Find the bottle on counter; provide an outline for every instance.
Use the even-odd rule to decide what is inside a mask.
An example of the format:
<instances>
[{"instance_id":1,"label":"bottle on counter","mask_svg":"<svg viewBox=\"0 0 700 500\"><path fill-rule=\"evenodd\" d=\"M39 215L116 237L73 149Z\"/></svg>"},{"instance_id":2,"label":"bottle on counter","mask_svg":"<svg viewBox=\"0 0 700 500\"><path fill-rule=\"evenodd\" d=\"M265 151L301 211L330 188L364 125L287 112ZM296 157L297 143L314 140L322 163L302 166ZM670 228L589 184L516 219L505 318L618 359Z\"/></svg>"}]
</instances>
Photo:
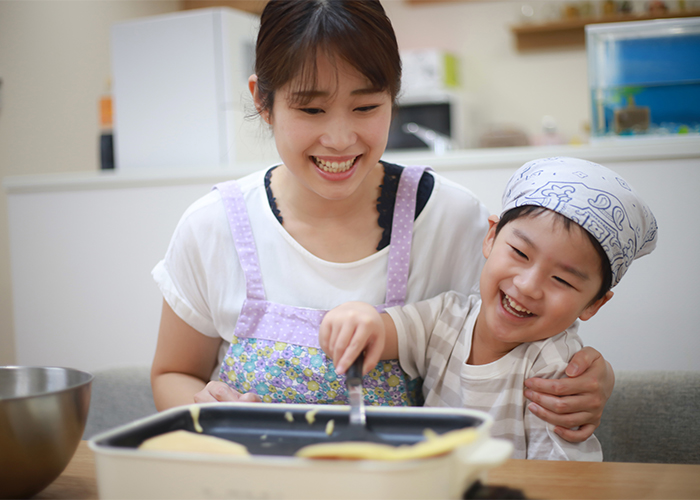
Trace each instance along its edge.
<instances>
[{"instance_id":1,"label":"bottle on counter","mask_svg":"<svg viewBox=\"0 0 700 500\"><path fill-rule=\"evenodd\" d=\"M100 97L99 104L99 113L100 135L99 141L100 161L100 166L102 170L114 169L113 125L111 86L111 82L109 79L106 86L106 92Z\"/></svg>"},{"instance_id":2,"label":"bottle on counter","mask_svg":"<svg viewBox=\"0 0 700 500\"><path fill-rule=\"evenodd\" d=\"M541 128L541 133L535 136L533 140L533 145L546 146L565 144L567 142L562 135L558 132L556 120L553 116L546 115L542 117Z\"/></svg>"}]
</instances>

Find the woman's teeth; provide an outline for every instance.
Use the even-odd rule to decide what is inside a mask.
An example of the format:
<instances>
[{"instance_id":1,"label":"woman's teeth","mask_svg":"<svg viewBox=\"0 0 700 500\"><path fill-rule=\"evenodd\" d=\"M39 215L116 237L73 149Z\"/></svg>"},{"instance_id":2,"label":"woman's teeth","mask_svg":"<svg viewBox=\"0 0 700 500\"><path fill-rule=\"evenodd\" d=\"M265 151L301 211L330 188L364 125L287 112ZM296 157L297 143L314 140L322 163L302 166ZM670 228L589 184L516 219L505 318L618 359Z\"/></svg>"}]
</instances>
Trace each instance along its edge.
<instances>
[{"instance_id":1,"label":"woman's teeth","mask_svg":"<svg viewBox=\"0 0 700 500\"><path fill-rule=\"evenodd\" d=\"M343 162L329 161L324 160L316 157L313 157L315 163L318 167L327 172L332 173L338 173L346 171L352 167L357 157L351 159Z\"/></svg>"},{"instance_id":2,"label":"woman's teeth","mask_svg":"<svg viewBox=\"0 0 700 500\"><path fill-rule=\"evenodd\" d=\"M514 315L520 317L525 317L533 315L533 313L515 302L510 297L503 293L502 303L505 309Z\"/></svg>"}]
</instances>

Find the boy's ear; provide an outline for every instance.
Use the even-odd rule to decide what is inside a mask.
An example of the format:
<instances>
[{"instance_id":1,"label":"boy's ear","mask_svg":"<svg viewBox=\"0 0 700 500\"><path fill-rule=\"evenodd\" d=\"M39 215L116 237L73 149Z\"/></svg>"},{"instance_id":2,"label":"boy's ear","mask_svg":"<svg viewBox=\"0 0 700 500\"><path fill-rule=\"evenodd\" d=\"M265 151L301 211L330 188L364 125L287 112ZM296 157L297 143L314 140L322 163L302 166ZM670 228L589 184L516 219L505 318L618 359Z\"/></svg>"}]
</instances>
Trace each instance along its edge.
<instances>
[{"instance_id":1,"label":"boy's ear","mask_svg":"<svg viewBox=\"0 0 700 500\"><path fill-rule=\"evenodd\" d=\"M604 304L608 302L612 298L614 294L612 291L608 291L604 296L591 304L585 309L579 317L582 321L586 321L594 316Z\"/></svg>"},{"instance_id":2,"label":"boy's ear","mask_svg":"<svg viewBox=\"0 0 700 500\"><path fill-rule=\"evenodd\" d=\"M270 124L270 119L268 110L262 111L262 104L259 93L257 84L258 80L258 76L254 74L249 77L248 84L249 90L253 98L254 104L258 112L266 123Z\"/></svg>"},{"instance_id":3,"label":"boy's ear","mask_svg":"<svg viewBox=\"0 0 700 500\"><path fill-rule=\"evenodd\" d=\"M493 247L496 235L496 228L499 221L499 217L495 215L491 215L488 219L489 224L489 228L482 245L482 253L487 260Z\"/></svg>"}]
</instances>

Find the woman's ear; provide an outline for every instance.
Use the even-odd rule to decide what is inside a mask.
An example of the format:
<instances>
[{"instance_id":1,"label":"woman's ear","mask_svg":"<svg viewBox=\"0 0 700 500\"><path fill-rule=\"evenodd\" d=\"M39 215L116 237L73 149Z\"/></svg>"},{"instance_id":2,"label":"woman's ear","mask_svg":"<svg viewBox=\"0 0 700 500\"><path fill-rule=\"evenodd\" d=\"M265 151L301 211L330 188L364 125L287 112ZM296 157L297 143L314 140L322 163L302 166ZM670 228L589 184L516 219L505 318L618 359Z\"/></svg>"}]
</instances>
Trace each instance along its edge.
<instances>
[{"instance_id":1,"label":"woman's ear","mask_svg":"<svg viewBox=\"0 0 700 500\"><path fill-rule=\"evenodd\" d=\"M608 291L604 296L591 304L583 311L579 317L582 321L586 321L594 316L604 304L608 302L612 298L614 294L612 291Z\"/></svg>"},{"instance_id":2,"label":"woman's ear","mask_svg":"<svg viewBox=\"0 0 700 500\"><path fill-rule=\"evenodd\" d=\"M482 245L482 253L487 260L493 247L496 235L496 228L499 221L499 217L495 215L491 215L488 219L489 224L489 228L486 236Z\"/></svg>"},{"instance_id":3,"label":"woman's ear","mask_svg":"<svg viewBox=\"0 0 700 500\"><path fill-rule=\"evenodd\" d=\"M270 118L268 110L264 110L261 98L259 92L257 82L258 82L258 78L256 74L252 74L249 78L248 82L249 90L253 98L254 104L257 111L266 123L270 124Z\"/></svg>"}]
</instances>

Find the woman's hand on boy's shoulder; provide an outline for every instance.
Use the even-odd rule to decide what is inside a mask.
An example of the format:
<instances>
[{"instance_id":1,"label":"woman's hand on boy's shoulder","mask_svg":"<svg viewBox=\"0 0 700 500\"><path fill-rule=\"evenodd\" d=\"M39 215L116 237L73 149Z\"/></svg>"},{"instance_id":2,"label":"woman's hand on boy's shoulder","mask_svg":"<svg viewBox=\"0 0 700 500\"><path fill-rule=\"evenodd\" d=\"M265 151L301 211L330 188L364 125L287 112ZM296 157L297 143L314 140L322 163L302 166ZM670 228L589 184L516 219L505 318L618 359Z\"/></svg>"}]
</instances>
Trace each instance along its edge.
<instances>
[{"instance_id":1,"label":"woman's hand on boy's shoulder","mask_svg":"<svg viewBox=\"0 0 700 500\"><path fill-rule=\"evenodd\" d=\"M261 402L260 398L257 394L251 393L240 393L233 389L223 382L217 381L209 381L203 390L194 395L194 399L195 403L226 402Z\"/></svg>"},{"instance_id":2,"label":"woman's hand on boy's shoulder","mask_svg":"<svg viewBox=\"0 0 700 500\"><path fill-rule=\"evenodd\" d=\"M599 352L590 347L586 347L574 355L566 369L566 373L569 378L553 379L532 378L525 381L525 397L533 402L527 407L530 411L543 420L556 426L554 431L565 440L571 442L582 442L589 438L600 424L604 406L611 395L614 385L614 373L610 365Z\"/></svg>"}]
</instances>

